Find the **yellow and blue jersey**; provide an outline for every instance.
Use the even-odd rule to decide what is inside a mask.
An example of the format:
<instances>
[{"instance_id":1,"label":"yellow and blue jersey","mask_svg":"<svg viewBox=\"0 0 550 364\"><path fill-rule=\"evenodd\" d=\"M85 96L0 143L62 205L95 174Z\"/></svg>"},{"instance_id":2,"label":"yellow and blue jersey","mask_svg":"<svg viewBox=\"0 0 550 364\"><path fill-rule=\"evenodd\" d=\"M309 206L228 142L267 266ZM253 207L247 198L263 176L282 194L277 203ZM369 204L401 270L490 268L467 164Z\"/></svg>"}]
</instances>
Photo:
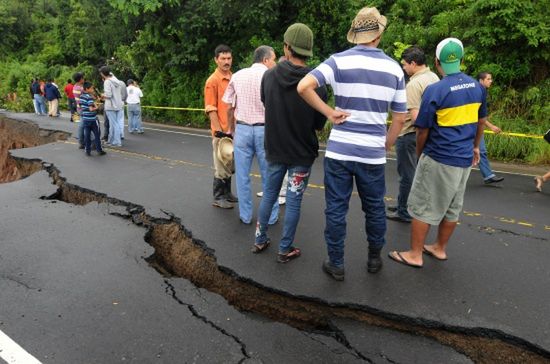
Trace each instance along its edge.
<instances>
[{"instance_id":1,"label":"yellow and blue jersey","mask_svg":"<svg viewBox=\"0 0 550 364\"><path fill-rule=\"evenodd\" d=\"M428 137L423 152L435 160L443 164L460 167L470 167L473 159L473 147L479 119L487 117L486 91L476 80L462 73L457 73L445 76L442 80L427 87L423 95L419 113L415 122L416 127L430 129Z\"/></svg>"}]
</instances>

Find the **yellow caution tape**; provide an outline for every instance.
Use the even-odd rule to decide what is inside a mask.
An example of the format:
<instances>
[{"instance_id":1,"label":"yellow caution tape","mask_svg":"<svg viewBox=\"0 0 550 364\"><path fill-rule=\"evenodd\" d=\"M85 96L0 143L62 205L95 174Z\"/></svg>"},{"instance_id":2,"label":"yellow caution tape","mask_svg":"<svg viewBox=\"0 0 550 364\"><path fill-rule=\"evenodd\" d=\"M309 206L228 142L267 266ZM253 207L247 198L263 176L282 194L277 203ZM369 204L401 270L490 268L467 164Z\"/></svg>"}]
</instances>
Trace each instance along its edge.
<instances>
[{"instance_id":1,"label":"yellow caution tape","mask_svg":"<svg viewBox=\"0 0 550 364\"><path fill-rule=\"evenodd\" d=\"M173 107L169 107L151 106L142 106L142 108L158 109L175 110L195 111L200 111L204 112L205 110L206 109L196 108L187 108Z\"/></svg>"},{"instance_id":2,"label":"yellow caution tape","mask_svg":"<svg viewBox=\"0 0 550 364\"><path fill-rule=\"evenodd\" d=\"M205 108L191 108L173 107L151 106L142 106L142 108L156 109L173 110L194 111L198 111L205 112ZM535 135L530 135L521 133L507 132L502 132L497 134L506 136L526 138L539 139L543 139L543 136ZM483 131L487 134L496 134L495 132L488 130ZM388 125L390 125L392 121L388 121Z\"/></svg>"},{"instance_id":3,"label":"yellow caution tape","mask_svg":"<svg viewBox=\"0 0 550 364\"><path fill-rule=\"evenodd\" d=\"M543 136L534 135L530 135L521 133L507 132L494 133L494 132L489 130L485 130L484 133L487 134L491 134L516 137L526 138L539 139L543 139Z\"/></svg>"}]
</instances>

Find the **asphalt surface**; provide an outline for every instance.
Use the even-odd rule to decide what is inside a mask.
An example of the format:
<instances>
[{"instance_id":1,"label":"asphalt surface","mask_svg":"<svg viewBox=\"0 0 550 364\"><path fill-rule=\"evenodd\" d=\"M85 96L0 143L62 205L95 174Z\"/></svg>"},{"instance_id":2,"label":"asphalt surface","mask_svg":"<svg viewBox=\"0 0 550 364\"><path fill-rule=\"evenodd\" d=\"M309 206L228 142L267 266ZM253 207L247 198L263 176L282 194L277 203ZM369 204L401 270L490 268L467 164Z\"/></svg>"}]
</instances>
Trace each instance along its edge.
<instances>
[{"instance_id":1,"label":"asphalt surface","mask_svg":"<svg viewBox=\"0 0 550 364\"><path fill-rule=\"evenodd\" d=\"M357 196L353 196L348 219L346 246L346 281L337 283L321 272L320 266L327 253L323 239L324 211L322 156L315 162L295 242L303 251L302 258L285 265L275 263L276 245L262 255L249 254L255 227L240 224L237 209L223 210L211 207L212 179L210 138L204 132L149 125L144 135L126 135L123 149L107 149L108 156L86 158L73 139L34 148L11 151L14 156L51 162L71 184L143 206L152 215L163 209L182 219L182 224L214 251L219 265L261 285L301 297L310 297L330 304L351 305L394 315L404 321L450 326L482 333L493 329L550 351L550 299L548 259L550 255L550 191L534 193L532 176L504 173L505 181L498 186L484 186L478 171L472 172L465 199L464 214L450 242L447 263L426 258L422 269L416 270L385 260L384 268L377 276L366 273L366 243L364 221ZM280 324L261 322L232 310L220 297L196 290L184 279L165 279L151 269L143 259L151 253L139 228L106 213L105 206L78 207L38 200L43 190L51 190L47 180L39 175L1 187L3 216L13 216L11 225L2 220L1 228L12 233L2 243L0 291L9 303L0 308L0 329L45 363L51 354L58 355L53 362L101 362L134 358L136 362L150 362L161 351L162 362L236 362L243 356L240 343L202 322L197 329L197 319L170 294L172 285L184 301L204 307L205 316L223 323L245 344L252 359L277 362L349 362L358 357L332 339L314 337ZM439 355L460 363L467 358L437 343L387 330L369 329L345 321L339 328L355 340L352 345L373 361L405 357L411 344L418 349L414 362L440 362ZM407 249L410 225L389 221L386 251ZM36 122L43 128L76 132L76 126L63 119L42 118L27 114L7 115ZM389 160L386 168L387 202L395 201L398 186L394 161ZM47 299L36 288L55 283L56 288ZM277 224L268 231L275 242L280 236L282 224ZM24 281L22 286L10 277L41 277L40 282ZM121 304L112 304L123 295L129 305L122 316ZM44 215L51 219L51 235L45 235ZM97 274L102 277L86 281L84 272ZM260 190L260 178L253 178L254 192ZM224 322L224 311L239 318ZM159 350L162 341L170 349ZM256 332L262 326L266 336ZM57 312L49 307L61 306ZM155 328L164 332L157 336Z\"/></svg>"}]
</instances>

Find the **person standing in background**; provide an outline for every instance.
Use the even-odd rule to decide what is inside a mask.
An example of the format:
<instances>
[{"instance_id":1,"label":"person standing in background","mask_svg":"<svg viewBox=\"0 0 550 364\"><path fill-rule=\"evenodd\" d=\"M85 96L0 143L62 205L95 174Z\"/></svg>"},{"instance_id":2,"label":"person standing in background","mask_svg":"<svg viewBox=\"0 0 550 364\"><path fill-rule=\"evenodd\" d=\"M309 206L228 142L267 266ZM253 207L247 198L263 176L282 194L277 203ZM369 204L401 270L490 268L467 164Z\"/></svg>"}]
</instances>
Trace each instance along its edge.
<instances>
[{"instance_id":1,"label":"person standing in background","mask_svg":"<svg viewBox=\"0 0 550 364\"><path fill-rule=\"evenodd\" d=\"M104 66L99 69L100 74L104 81L104 94L101 96L104 101L104 109L109 119L110 125L109 137L108 144L121 148L124 128L124 103L127 97L126 86L123 82L117 79L108 66Z\"/></svg>"},{"instance_id":2,"label":"person standing in background","mask_svg":"<svg viewBox=\"0 0 550 364\"><path fill-rule=\"evenodd\" d=\"M414 125L420 106L422 95L426 87L431 84L440 81L438 77L425 63L427 58L421 48L413 46L406 49L402 55L402 64L403 70L411 77L406 86L407 102L407 106L408 112L405 124L396 142L395 146L397 161L397 169L399 177L399 192L396 206L388 207L388 211L386 215L388 219L401 222L410 223L412 219L407 210L407 202L415 172L417 163L416 148L416 135Z\"/></svg>"},{"instance_id":3,"label":"person standing in background","mask_svg":"<svg viewBox=\"0 0 550 364\"><path fill-rule=\"evenodd\" d=\"M48 116L53 117L59 117L58 111L59 101L61 95L57 86L51 77L45 85L45 95L48 102Z\"/></svg>"},{"instance_id":4,"label":"person standing in background","mask_svg":"<svg viewBox=\"0 0 550 364\"><path fill-rule=\"evenodd\" d=\"M495 175L495 174L492 170L490 163L488 159L486 146L483 134L480 145L480 155L479 168L482 175L484 179L484 184L491 184L500 182L504 180L504 177ZM491 86L493 82L492 74L488 72L480 72L477 77L479 82L487 91ZM501 133L501 129L487 120L485 121L486 128L490 129L493 133L497 134Z\"/></svg>"},{"instance_id":5,"label":"person standing in background","mask_svg":"<svg viewBox=\"0 0 550 364\"><path fill-rule=\"evenodd\" d=\"M74 95L77 112L73 119L76 123L81 121L80 113L81 114L80 100L80 96L83 90L84 76L82 72L76 72L73 76L75 83L73 87L73 95ZM83 124L79 123L78 127L78 131L79 149L84 149L84 133Z\"/></svg>"},{"instance_id":6,"label":"person standing in background","mask_svg":"<svg viewBox=\"0 0 550 364\"><path fill-rule=\"evenodd\" d=\"M142 125L140 99L144 96L141 90L131 78L127 82L127 97L126 101L127 105L128 121L128 129L130 134L137 133L142 134L144 133Z\"/></svg>"},{"instance_id":7,"label":"person standing in background","mask_svg":"<svg viewBox=\"0 0 550 364\"><path fill-rule=\"evenodd\" d=\"M217 66L215 70L206 81L204 91L205 111L210 120L212 139L214 172L213 189L213 206L226 209L230 209L234 207L232 203L238 201L231 193L228 185L231 181L231 177L234 172L232 166L221 162L218 156L218 146L222 138L227 137L232 138L232 134L233 130L228 121L228 113L229 105L223 102L222 98L229 83L232 75L231 69L232 63L232 52L230 47L222 44L216 47L214 53L214 61Z\"/></svg>"},{"instance_id":8,"label":"person standing in background","mask_svg":"<svg viewBox=\"0 0 550 364\"><path fill-rule=\"evenodd\" d=\"M67 79L67 84L64 88L64 92L67 97L68 103L68 109L70 113L70 122L74 122L74 116L76 113L76 103L73 91L74 86L71 79Z\"/></svg>"}]
</instances>

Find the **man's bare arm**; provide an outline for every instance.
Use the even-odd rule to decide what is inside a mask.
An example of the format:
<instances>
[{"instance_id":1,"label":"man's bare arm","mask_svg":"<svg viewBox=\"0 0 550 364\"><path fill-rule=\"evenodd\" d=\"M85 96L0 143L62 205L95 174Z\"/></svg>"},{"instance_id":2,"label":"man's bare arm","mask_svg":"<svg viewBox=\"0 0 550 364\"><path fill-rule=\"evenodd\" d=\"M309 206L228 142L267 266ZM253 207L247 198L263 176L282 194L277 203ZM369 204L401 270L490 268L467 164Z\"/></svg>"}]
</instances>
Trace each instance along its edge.
<instances>
[{"instance_id":1,"label":"man's bare arm","mask_svg":"<svg viewBox=\"0 0 550 364\"><path fill-rule=\"evenodd\" d=\"M417 157L420 157L422 153L429 135L429 129L427 128L417 128L416 135L416 151Z\"/></svg>"},{"instance_id":2,"label":"man's bare arm","mask_svg":"<svg viewBox=\"0 0 550 364\"><path fill-rule=\"evenodd\" d=\"M385 147L388 152L394 144L402 129L406 119L406 113L400 113L392 112L392 123L386 137L386 143Z\"/></svg>"},{"instance_id":3,"label":"man's bare arm","mask_svg":"<svg viewBox=\"0 0 550 364\"><path fill-rule=\"evenodd\" d=\"M334 124L339 124L343 123L350 114L346 112L333 109L327 104L323 101L315 91L318 86L317 81L312 75L307 75L298 83L297 90L300 95L310 106L324 115Z\"/></svg>"},{"instance_id":4,"label":"man's bare arm","mask_svg":"<svg viewBox=\"0 0 550 364\"><path fill-rule=\"evenodd\" d=\"M227 111L227 115L228 125L229 130L226 132L232 134L235 130L235 125L236 121L235 116L235 109L233 106L229 105L229 107Z\"/></svg>"},{"instance_id":5,"label":"man's bare arm","mask_svg":"<svg viewBox=\"0 0 550 364\"><path fill-rule=\"evenodd\" d=\"M213 110L208 113L209 119L210 119L211 125L212 130L217 131L223 131L221 127L217 113L217 110Z\"/></svg>"}]
</instances>

